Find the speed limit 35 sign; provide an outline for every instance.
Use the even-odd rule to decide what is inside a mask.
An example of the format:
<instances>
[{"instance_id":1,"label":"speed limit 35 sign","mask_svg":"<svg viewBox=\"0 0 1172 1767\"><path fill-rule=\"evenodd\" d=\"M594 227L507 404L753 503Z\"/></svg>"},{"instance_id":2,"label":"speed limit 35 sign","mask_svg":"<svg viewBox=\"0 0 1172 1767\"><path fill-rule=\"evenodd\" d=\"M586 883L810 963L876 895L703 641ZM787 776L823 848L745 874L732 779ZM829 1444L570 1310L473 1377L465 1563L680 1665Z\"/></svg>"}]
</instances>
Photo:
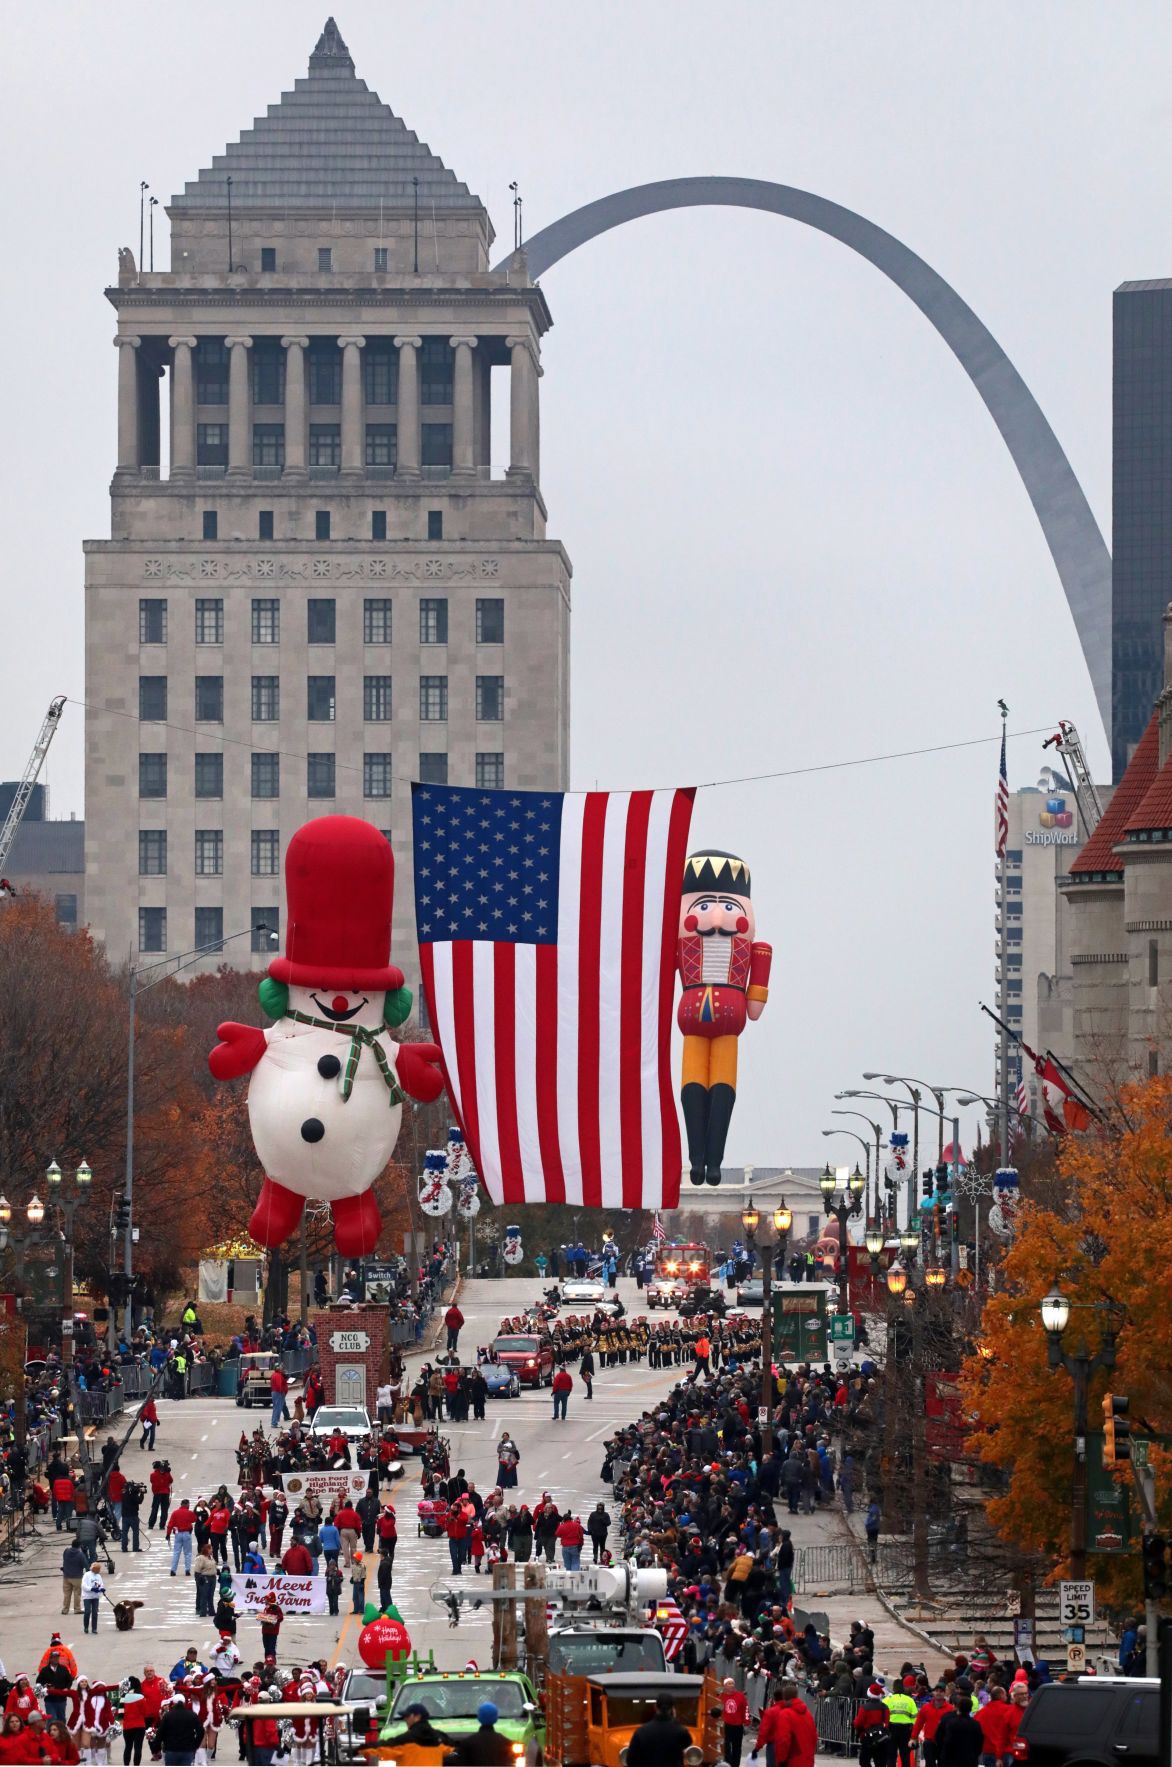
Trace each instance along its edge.
<instances>
[{"instance_id":1,"label":"speed limit 35 sign","mask_svg":"<svg viewBox=\"0 0 1172 1767\"><path fill-rule=\"evenodd\" d=\"M1064 1626L1093 1623L1095 1617L1095 1586L1093 1581L1065 1581L1060 1584L1060 1623Z\"/></svg>"}]
</instances>

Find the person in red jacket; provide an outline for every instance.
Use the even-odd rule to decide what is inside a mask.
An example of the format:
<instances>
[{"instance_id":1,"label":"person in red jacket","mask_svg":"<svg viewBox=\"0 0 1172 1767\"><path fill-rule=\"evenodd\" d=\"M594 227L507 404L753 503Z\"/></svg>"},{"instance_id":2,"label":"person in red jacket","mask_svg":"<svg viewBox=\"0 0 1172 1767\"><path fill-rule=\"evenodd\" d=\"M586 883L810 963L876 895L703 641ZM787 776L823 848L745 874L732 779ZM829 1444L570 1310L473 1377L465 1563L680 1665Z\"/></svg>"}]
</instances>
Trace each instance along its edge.
<instances>
[{"instance_id":1,"label":"person in red jacket","mask_svg":"<svg viewBox=\"0 0 1172 1767\"><path fill-rule=\"evenodd\" d=\"M284 1615L276 1596L270 1596L260 1615L260 1622L263 1652L266 1657L276 1659L278 1638Z\"/></svg>"},{"instance_id":2,"label":"person in red jacket","mask_svg":"<svg viewBox=\"0 0 1172 1767\"><path fill-rule=\"evenodd\" d=\"M989 1701L973 1713L981 1729L984 1740L981 1758L986 1767L1001 1767L1001 1763L1009 1758L1012 1745L1012 1734L1016 1733L1013 1707L1009 1704L1004 1687L994 1686Z\"/></svg>"},{"instance_id":3,"label":"person in red jacket","mask_svg":"<svg viewBox=\"0 0 1172 1767\"><path fill-rule=\"evenodd\" d=\"M271 1415L271 1430L276 1431L282 1422L289 1418L286 1396L289 1389L289 1382L279 1362L273 1369L270 1379L270 1385L272 1406Z\"/></svg>"},{"instance_id":4,"label":"person in red jacket","mask_svg":"<svg viewBox=\"0 0 1172 1767\"><path fill-rule=\"evenodd\" d=\"M172 1540L172 1558L170 1572L172 1576L176 1575L181 1556L185 1564L185 1575L191 1576L192 1549L195 1514L185 1500L181 1500L168 1519L165 1531L166 1537Z\"/></svg>"},{"instance_id":5,"label":"person in red jacket","mask_svg":"<svg viewBox=\"0 0 1172 1767\"><path fill-rule=\"evenodd\" d=\"M281 1740L279 1723L275 1718L264 1717L253 1720L250 1725L251 1733L250 1760L267 1765L273 1762L275 1754L280 1745ZM273 1692L280 1698L279 1690L274 1689Z\"/></svg>"},{"instance_id":6,"label":"person in red jacket","mask_svg":"<svg viewBox=\"0 0 1172 1767\"><path fill-rule=\"evenodd\" d=\"M334 1521L341 1535L344 1568L350 1566L358 1549L362 1530L362 1519L348 1499L335 1513Z\"/></svg>"},{"instance_id":7,"label":"person in red jacket","mask_svg":"<svg viewBox=\"0 0 1172 1767\"><path fill-rule=\"evenodd\" d=\"M929 1701L920 1707L912 1727L912 1743L922 1738L924 1767L936 1767L936 1733L942 1720L954 1709L949 1702L945 1686L941 1683L936 1686Z\"/></svg>"},{"instance_id":8,"label":"person in red jacket","mask_svg":"<svg viewBox=\"0 0 1172 1767\"><path fill-rule=\"evenodd\" d=\"M885 1767L890 1747L890 1714L885 1703L884 1688L878 1683L872 1683L867 1689L867 1696L853 1719L853 1728L859 1738L859 1767ZM781 1767L780 1757L776 1763L768 1763L768 1767Z\"/></svg>"},{"instance_id":9,"label":"person in red jacket","mask_svg":"<svg viewBox=\"0 0 1172 1767\"><path fill-rule=\"evenodd\" d=\"M458 1306L453 1302L444 1315L444 1322L447 1334L446 1349L449 1354L457 1351L459 1334L465 1322L464 1316Z\"/></svg>"},{"instance_id":10,"label":"person in red jacket","mask_svg":"<svg viewBox=\"0 0 1172 1767\"><path fill-rule=\"evenodd\" d=\"M209 1514L208 1521L211 1557L226 1565L228 1560L227 1543L233 1511L223 1502L214 1502Z\"/></svg>"},{"instance_id":11,"label":"person in red jacket","mask_svg":"<svg viewBox=\"0 0 1172 1767\"><path fill-rule=\"evenodd\" d=\"M394 1506L388 1502L381 1508L376 1521L376 1532L379 1552L393 1564L397 1543L397 1520Z\"/></svg>"},{"instance_id":12,"label":"person in red jacket","mask_svg":"<svg viewBox=\"0 0 1172 1767\"><path fill-rule=\"evenodd\" d=\"M0 1763L25 1764L37 1758L34 1752L37 1747L36 1739L30 1736L20 1715L13 1713L6 1716L0 1729Z\"/></svg>"},{"instance_id":13,"label":"person in red jacket","mask_svg":"<svg viewBox=\"0 0 1172 1767\"><path fill-rule=\"evenodd\" d=\"M8 1695L5 1707L5 1717L14 1714L25 1722L31 1712L40 1712L41 1709L28 1675L21 1673L16 1676L15 1682Z\"/></svg>"},{"instance_id":14,"label":"person in red jacket","mask_svg":"<svg viewBox=\"0 0 1172 1767\"><path fill-rule=\"evenodd\" d=\"M51 1488L56 1531L69 1530L72 1524L74 1506L76 1494L73 1481L67 1472L53 1480Z\"/></svg>"},{"instance_id":15,"label":"person in red jacket","mask_svg":"<svg viewBox=\"0 0 1172 1767\"><path fill-rule=\"evenodd\" d=\"M469 1511L462 1502L456 1502L450 1510L445 1524L453 1575L462 1575L462 1569L467 1550L469 1530Z\"/></svg>"},{"instance_id":16,"label":"person in red jacket","mask_svg":"<svg viewBox=\"0 0 1172 1767\"><path fill-rule=\"evenodd\" d=\"M281 1568L289 1576L311 1576L313 1572L313 1558L304 1542L300 1540L294 1540L281 1559Z\"/></svg>"},{"instance_id":17,"label":"person in red jacket","mask_svg":"<svg viewBox=\"0 0 1172 1767\"><path fill-rule=\"evenodd\" d=\"M740 1767L744 1734L749 1715L748 1701L745 1693L737 1689L733 1678L727 1677L723 1683L719 1710L723 1721L724 1742L723 1757L730 1767Z\"/></svg>"},{"instance_id":18,"label":"person in red jacket","mask_svg":"<svg viewBox=\"0 0 1172 1767\"><path fill-rule=\"evenodd\" d=\"M81 1761L80 1753L63 1721L59 1720L51 1720L47 1726L44 1735L40 1740L41 1752L41 1759L48 1763L61 1764L71 1767Z\"/></svg>"},{"instance_id":19,"label":"person in red jacket","mask_svg":"<svg viewBox=\"0 0 1172 1767\"><path fill-rule=\"evenodd\" d=\"M138 1415L138 1422L142 1429L142 1438L140 1442L140 1450L154 1450L155 1438L158 1425L158 1416L156 1403L153 1396L148 1396Z\"/></svg>"},{"instance_id":20,"label":"person in red jacket","mask_svg":"<svg viewBox=\"0 0 1172 1767\"><path fill-rule=\"evenodd\" d=\"M573 1379L565 1365L559 1367L553 1378L552 1384L553 1404L553 1421L560 1419L566 1420L567 1416L568 1398L573 1386Z\"/></svg>"},{"instance_id":21,"label":"person in red jacket","mask_svg":"<svg viewBox=\"0 0 1172 1767\"><path fill-rule=\"evenodd\" d=\"M581 1551L585 1538L585 1531L579 1519L571 1513L559 1522L556 1531L556 1538L562 1547L563 1563L567 1570L574 1571L580 1568Z\"/></svg>"},{"instance_id":22,"label":"person in red jacket","mask_svg":"<svg viewBox=\"0 0 1172 1767\"><path fill-rule=\"evenodd\" d=\"M164 1462L156 1462L151 1473L149 1482L152 1495L152 1506L147 1528L164 1527L167 1523L174 1480L168 1464Z\"/></svg>"},{"instance_id":23,"label":"person in red jacket","mask_svg":"<svg viewBox=\"0 0 1172 1767\"><path fill-rule=\"evenodd\" d=\"M154 1667L148 1664L144 1666L141 1686L146 1727L152 1728L157 1723L164 1701L171 1697L172 1690L168 1681L158 1675Z\"/></svg>"}]
</instances>

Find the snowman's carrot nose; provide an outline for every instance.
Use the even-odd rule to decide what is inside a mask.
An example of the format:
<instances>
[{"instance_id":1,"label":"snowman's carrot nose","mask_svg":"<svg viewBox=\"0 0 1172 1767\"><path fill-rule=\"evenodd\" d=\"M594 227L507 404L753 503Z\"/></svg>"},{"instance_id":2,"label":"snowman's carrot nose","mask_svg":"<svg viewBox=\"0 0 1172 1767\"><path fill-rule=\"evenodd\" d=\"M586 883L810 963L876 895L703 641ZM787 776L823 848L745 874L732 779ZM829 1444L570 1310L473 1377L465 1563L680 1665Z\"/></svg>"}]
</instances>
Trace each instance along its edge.
<instances>
[{"instance_id":1,"label":"snowman's carrot nose","mask_svg":"<svg viewBox=\"0 0 1172 1767\"><path fill-rule=\"evenodd\" d=\"M349 1002L347 996L339 994L335 996L332 1002L332 1009L337 1012L342 1012L348 1010Z\"/></svg>"}]
</instances>

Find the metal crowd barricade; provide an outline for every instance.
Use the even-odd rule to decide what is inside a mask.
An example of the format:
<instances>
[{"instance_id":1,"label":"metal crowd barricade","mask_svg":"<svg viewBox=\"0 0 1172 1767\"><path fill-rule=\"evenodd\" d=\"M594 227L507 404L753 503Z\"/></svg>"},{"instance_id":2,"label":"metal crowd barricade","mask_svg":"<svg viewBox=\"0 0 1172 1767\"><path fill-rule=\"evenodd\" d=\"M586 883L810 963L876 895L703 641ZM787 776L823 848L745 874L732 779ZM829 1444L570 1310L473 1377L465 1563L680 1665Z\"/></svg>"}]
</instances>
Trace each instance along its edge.
<instances>
[{"instance_id":1,"label":"metal crowd barricade","mask_svg":"<svg viewBox=\"0 0 1172 1767\"><path fill-rule=\"evenodd\" d=\"M793 1577L795 1593L810 1594L834 1590L858 1594L865 1589L868 1581L866 1557L862 1548L850 1543L800 1547L796 1550Z\"/></svg>"},{"instance_id":2,"label":"metal crowd barricade","mask_svg":"<svg viewBox=\"0 0 1172 1767\"><path fill-rule=\"evenodd\" d=\"M849 1755L857 1752L857 1741L853 1728L853 1720L860 1703L847 1696L828 1695L814 1698L813 1713L817 1731L819 1751Z\"/></svg>"}]
</instances>

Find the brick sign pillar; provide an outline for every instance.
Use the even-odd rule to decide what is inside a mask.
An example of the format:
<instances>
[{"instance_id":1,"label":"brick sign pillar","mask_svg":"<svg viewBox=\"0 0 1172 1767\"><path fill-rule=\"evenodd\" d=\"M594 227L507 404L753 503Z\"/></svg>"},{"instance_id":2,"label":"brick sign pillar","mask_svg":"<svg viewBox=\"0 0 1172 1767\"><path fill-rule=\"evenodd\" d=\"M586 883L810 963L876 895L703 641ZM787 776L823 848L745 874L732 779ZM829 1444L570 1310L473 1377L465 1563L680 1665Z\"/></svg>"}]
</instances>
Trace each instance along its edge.
<instances>
[{"instance_id":1,"label":"brick sign pillar","mask_svg":"<svg viewBox=\"0 0 1172 1767\"><path fill-rule=\"evenodd\" d=\"M362 1405L374 1416L377 1389L388 1365L388 1314L384 1307L351 1307L323 1311L316 1314L314 1320L326 1405Z\"/></svg>"}]
</instances>

